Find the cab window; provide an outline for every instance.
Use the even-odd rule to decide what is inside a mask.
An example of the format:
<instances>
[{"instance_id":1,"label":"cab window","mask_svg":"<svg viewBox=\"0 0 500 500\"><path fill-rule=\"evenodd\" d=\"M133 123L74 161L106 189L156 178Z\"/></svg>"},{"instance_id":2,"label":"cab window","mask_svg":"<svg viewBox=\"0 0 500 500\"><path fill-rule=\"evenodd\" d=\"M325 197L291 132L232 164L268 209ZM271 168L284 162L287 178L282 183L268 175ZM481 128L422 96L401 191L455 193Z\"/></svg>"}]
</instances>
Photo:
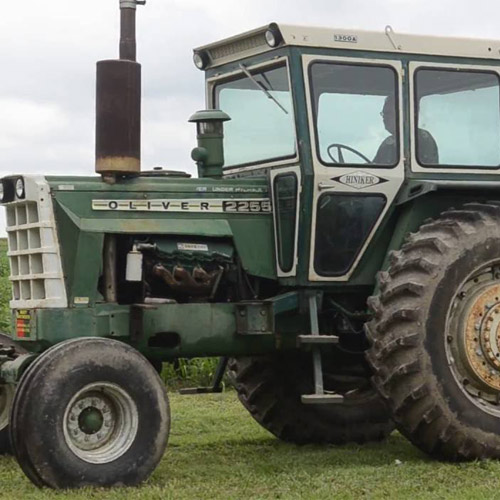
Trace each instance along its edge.
<instances>
[{"instance_id":1,"label":"cab window","mask_svg":"<svg viewBox=\"0 0 500 500\"><path fill-rule=\"evenodd\" d=\"M344 64L327 62L313 62L310 68L310 73L316 132L318 154L322 163L328 166L343 164L369 164L386 167L395 166L399 160L397 75L394 68L386 66Z\"/></svg>"},{"instance_id":2,"label":"cab window","mask_svg":"<svg viewBox=\"0 0 500 500\"><path fill-rule=\"evenodd\" d=\"M224 150L226 167L246 165L273 161L296 156L295 120L287 67L284 62L271 68L252 70L247 69L232 79L215 85L215 106L228 114L232 118L224 126Z\"/></svg>"},{"instance_id":3,"label":"cab window","mask_svg":"<svg viewBox=\"0 0 500 500\"><path fill-rule=\"evenodd\" d=\"M415 138L417 159L420 165L425 166L496 168L500 167L500 91L498 74L492 72L466 71L462 69L435 69L423 68L415 71L415 101L416 123Z\"/></svg>"},{"instance_id":4,"label":"cab window","mask_svg":"<svg viewBox=\"0 0 500 500\"><path fill-rule=\"evenodd\" d=\"M324 193L319 199L315 243L315 255L314 264L316 272L322 276L340 276L346 274L353 264L380 216L386 204L386 198L381 195L361 195Z\"/></svg>"},{"instance_id":5,"label":"cab window","mask_svg":"<svg viewBox=\"0 0 500 500\"><path fill-rule=\"evenodd\" d=\"M274 188L276 203L275 219L276 221L278 260L280 267L284 272L290 272L293 267L295 252L296 219L297 215L297 207L298 185L297 176L293 173L286 173L277 176L274 181Z\"/></svg>"}]
</instances>

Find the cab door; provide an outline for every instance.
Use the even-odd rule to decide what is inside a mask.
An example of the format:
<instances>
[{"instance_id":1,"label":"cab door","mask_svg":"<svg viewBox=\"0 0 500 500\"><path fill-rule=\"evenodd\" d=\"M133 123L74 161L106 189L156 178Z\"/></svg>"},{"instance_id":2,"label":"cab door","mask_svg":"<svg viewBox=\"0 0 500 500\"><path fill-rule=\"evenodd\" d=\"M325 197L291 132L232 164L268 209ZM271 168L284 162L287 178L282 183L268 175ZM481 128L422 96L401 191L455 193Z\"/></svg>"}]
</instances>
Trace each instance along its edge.
<instances>
[{"instance_id":1,"label":"cab door","mask_svg":"<svg viewBox=\"0 0 500 500\"><path fill-rule=\"evenodd\" d=\"M404 180L402 71L402 62L372 59L328 57L303 55L303 66L305 75L314 176L311 246L309 281L347 281L355 271L377 229L395 198Z\"/></svg>"}]
</instances>

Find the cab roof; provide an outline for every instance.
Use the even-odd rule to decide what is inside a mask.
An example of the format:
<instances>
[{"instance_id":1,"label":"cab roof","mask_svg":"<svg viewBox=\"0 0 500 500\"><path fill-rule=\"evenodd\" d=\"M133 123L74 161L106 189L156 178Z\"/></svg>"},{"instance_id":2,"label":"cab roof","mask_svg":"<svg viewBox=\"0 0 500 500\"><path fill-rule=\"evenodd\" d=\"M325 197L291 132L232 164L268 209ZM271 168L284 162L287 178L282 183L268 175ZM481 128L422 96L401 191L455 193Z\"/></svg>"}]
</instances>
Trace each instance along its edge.
<instances>
[{"instance_id":1,"label":"cab roof","mask_svg":"<svg viewBox=\"0 0 500 500\"><path fill-rule=\"evenodd\" d=\"M281 35L282 41L279 46L293 46L315 48L345 49L359 51L368 51L401 54L415 54L500 60L500 40L462 38L429 36L397 33L388 25L384 31L368 31L356 29L349 30L332 28L298 26L273 23L214 43L194 49L198 53L203 52L208 55L208 68L218 66L250 56L274 50L267 44L265 34L269 29L278 30Z\"/></svg>"}]
</instances>

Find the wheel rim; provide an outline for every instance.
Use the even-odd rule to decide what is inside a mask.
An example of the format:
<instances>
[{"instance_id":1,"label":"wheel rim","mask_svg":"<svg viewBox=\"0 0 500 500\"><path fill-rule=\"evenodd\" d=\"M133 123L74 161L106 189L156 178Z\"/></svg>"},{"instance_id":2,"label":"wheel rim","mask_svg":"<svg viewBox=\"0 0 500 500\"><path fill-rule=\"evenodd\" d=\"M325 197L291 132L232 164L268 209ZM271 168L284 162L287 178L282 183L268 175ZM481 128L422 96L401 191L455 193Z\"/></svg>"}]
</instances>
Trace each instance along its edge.
<instances>
[{"instance_id":1,"label":"wheel rim","mask_svg":"<svg viewBox=\"0 0 500 500\"><path fill-rule=\"evenodd\" d=\"M64 418L64 434L67 445L79 458L89 463L100 464L112 462L126 453L132 444L137 434L139 417L137 407L130 395L120 387L114 384L103 382L88 385L78 392L71 400L66 408Z\"/></svg>"},{"instance_id":2,"label":"wheel rim","mask_svg":"<svg viewBox=\"0 0 500 500\"><path fill-rule=\"evenodd\" d=\"M446 347L448 362L454 376L460 388L475 405L495 416L500 417L500 263L491 263L480 268L470 275L456 293L451 307L447 326Z\"/></svg>"},{"instance_id":3,"label":"wheel rim","mask_svg":"<svg viewBox=\"0 0 500 500\"><path fill-rule=\"evenodd\" d=\"M12 406L13 398L14 400L15 387L9 384L5 385L0 385L0 431L3 431L8 426L9 422L10 412Z\"/></svg>"}]
</instances>

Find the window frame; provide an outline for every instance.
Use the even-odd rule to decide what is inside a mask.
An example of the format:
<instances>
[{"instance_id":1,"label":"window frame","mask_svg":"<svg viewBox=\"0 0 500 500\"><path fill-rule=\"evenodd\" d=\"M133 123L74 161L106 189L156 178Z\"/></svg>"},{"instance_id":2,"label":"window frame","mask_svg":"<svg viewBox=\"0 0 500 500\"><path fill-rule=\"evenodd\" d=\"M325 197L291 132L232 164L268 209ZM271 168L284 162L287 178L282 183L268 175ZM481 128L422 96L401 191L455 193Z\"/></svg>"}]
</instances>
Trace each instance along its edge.
<instances>
[{"instance_id":1,"label":"window frame","mask_svg":"<svg viewBox=\"0 0 500 500\"><path fill-rule=\"evenodd\" d=\"M418 93L417 78L419 73L423 71L438 71L461 74L465 73L486 74L495 76L497 80L499 96L498 107L499 121L500 123L500 76L498 72L485 70L471 70L463 71L463 68L453 67L444 68L420 66L413 72L412 79L413 80L412 97L414 104L414 108L412 112L413 117L412 136L415 142L415 157L418 163L422 168L427 169L431 168L438 169L481 169L490 171L494 171L500 169L500 163L496 166L472 165L444 164L445 163L433 164L421 164L418 153L419 143L418 125L419 121L418 110ZM500 139L500 126L499 128L499 141Z\"/></svg>"},{"instance_id":2,"label":"window frame","mask_svg":"<svg viewBox=\"0 0 500 500\"><path fill-rule=\"evenodd\" d=\"M500 173L500 165L496 167L488 166L466 166L441 164L435 165L423 165L418 161L417 152L417 136L418 120L417 113L416 74L420 69L449 71L481 73L487 73L496 75L499 80L500 87L500 67L487 65L475 65L459 63L438 63L423 61L409 61L408 66L409 73L410 117L410 144L411 166L411 172L420 173L438 173L455 174L470 171L479 173L496 175Z\"/></svg>"},{"instance_id":3,"label":"window frame","mask_svg":"<svg viewBox=\"0 0 500 500\"><path fill-rule=\"evenodd\" d=\"M316 206L317 214L319 214L318 207L324 197L329 196L336 197L371 198L380 198L383 200L383 204L378 215L367 232L364 239L358 247L356 252L353 256L347 268L341 271L324 273L318 269L317 262L317 239L318 225L317 221L319 217L316 215L316 222L314 232L315 249L312 262L314 270L319 277L339 277L344 276L350 271L354 269L356 263L363 257L366 246L373 236L374 230L378 226L388 207L388 199L385 194L376 192L369 193L337 192L329 191L321 194L317 199Z\"/></svg>"},{"instance_id":4,"label":"window frame","mask_svg":"<svg viewBox=\"0 0 500 500\"><path fill-rule=\"evenodd\" d=\"M300 165L295 165L269 170L269 180L270 192L272 193L273 211L273 228L275 247L275 259L278 278L284 278L295 277L297 273L298 259L298 250L299 230L301 213L302 193L302 175ZM281 269L277 251L278 245L278 235L276 223L277 212L276 207L276 199L274 189L274 179L279 176L293 173L297 179L298 193L297 193L296 216L294 247L294 256L292 268L288 272Z\"/></svg>"},{"instance_id":5,"label":"window frame","mask_svg":"<svg viewBox=\"0 0 500 500\"><path fill-rule=\"evenodd\" d=\"M397 70L393 65L379 62L359 62L354 59L351 61L343 59L330 59L318 58L309 62L307 70L307 74L309 86L311 109L312 123L314 134L315 150L316 158L321 165L327 168L355 168L394 169L400 164L402 151L401 140L401 121L402 109L400 109L400 82ZM347 66L386 68L392 71L394 78L394 97L396 105L396 145L397 149L396 156L396 160L394 164L374 164L370 163L366 164L360 163L329 163L324 161L321 155L318 126L318 110L319 106L316 105L314 97L314 84L312 74L312 67L317 64L323 64Z\"/></svg>"},{"instance_id":6,"label":"window frame","mask_svg":"<svg viewBox=\"0 0 500 500\"><path fill-rule=\"evenodd\" d=\"M296 172L292 170L285 169L284 171L279 170L272 180L272 190L274 194L275 232L276 230L276 252L277 262L280 270L285 274L291 273L294 267L296 256L296 245L298 226L298 212L300 187L299 184L299 179ZM292 240L292 253L290 265L286 267L283 264L283 243L282 226L280 216L278 190L277 184L279 180L286 177L292 177L295 181L295 200L293 228L294 231Z\"/></svg>"},{"instance_id":7,"label":"window frame","mask_svg":"<svg viewBox=\"0 0 500 500\"><path fill-rule=\"evenodd\" d=\"M270 70L278 68L283 65L286 68L292 106L294 129L294 146L295 152L291 155L260 160L253 162L244 163L226 166L224 165L223 170L224 174L231 174L280 166L296 164L299 160L298 128L295 101L295 95L291 77L290 60L288 56L281 56L258 63L246 66L246 69L252 73L261 70ZM216 109L216 87L221 84L237 80L245 76L245 74L240 68L226 73L215 76L206 80L206 98L209 109ZM239 62L245 63L244 60Z\"/></svg>"}]
</instances>

